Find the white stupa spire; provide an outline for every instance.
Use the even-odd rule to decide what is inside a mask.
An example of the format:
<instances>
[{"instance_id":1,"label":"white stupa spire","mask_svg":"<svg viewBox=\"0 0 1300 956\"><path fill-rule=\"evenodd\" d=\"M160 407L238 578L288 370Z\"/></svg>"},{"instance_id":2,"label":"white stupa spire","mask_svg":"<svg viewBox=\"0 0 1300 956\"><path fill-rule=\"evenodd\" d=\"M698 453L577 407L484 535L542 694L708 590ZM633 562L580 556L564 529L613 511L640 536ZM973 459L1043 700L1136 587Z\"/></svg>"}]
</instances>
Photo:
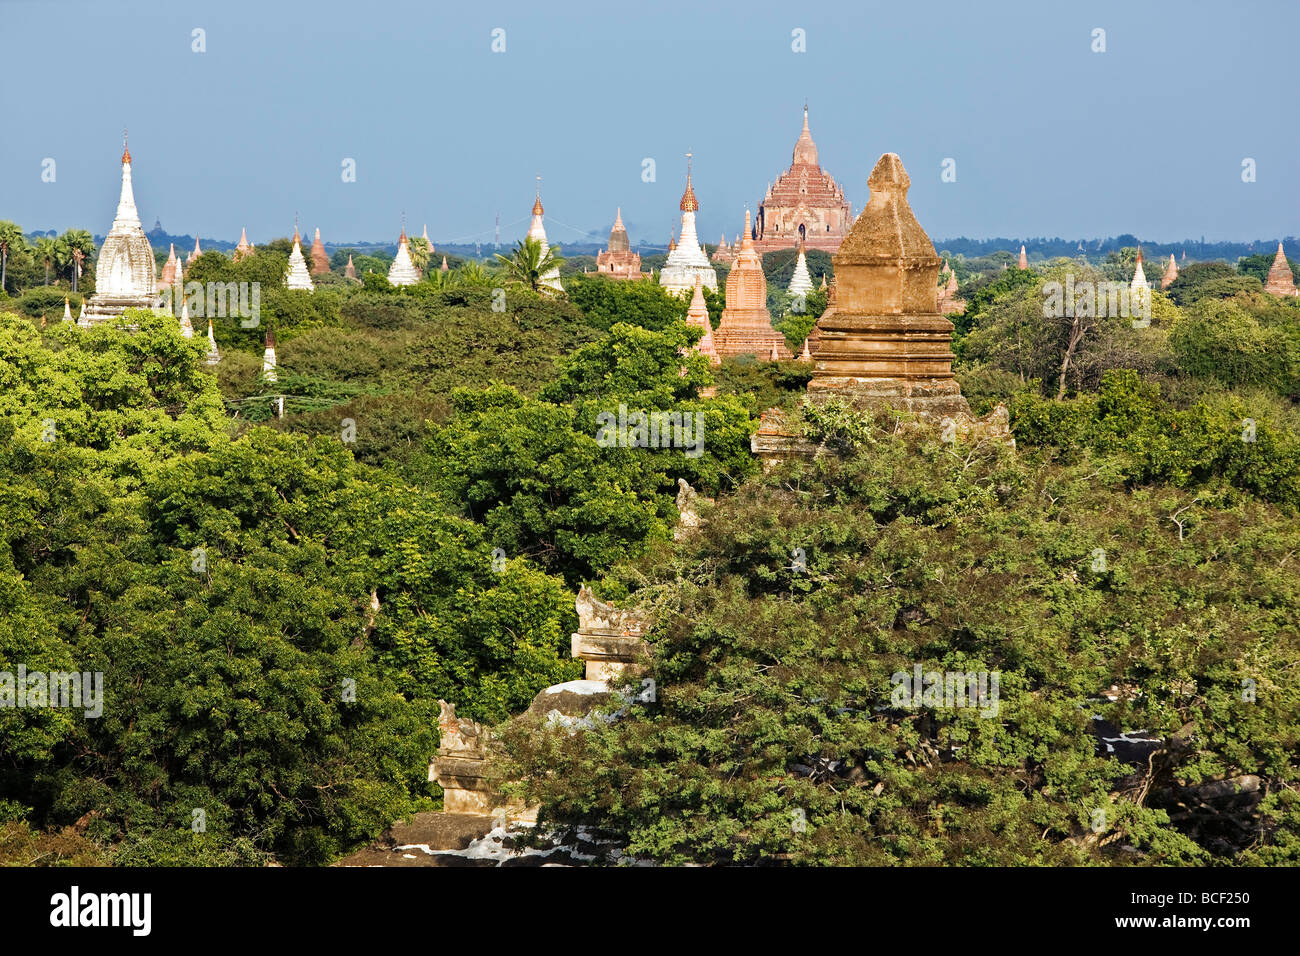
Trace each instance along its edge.
<instances>
[{"instance_id":1,"label":"white stupa spire","mask_svg":"<svg viewBox=\"0 0 1300 956\"><path fill-rule=\"evenodd\" d=\"M699 207L693 189L691 170L692 153L687 153L688 169L686 187L679 205L681 212L681 234L660 273L660 285L674 293L693 291L697 275L703 286L713 290L717 290L717 275L707 255L700 246L696 229L696 212Z\"/></svg>"},{"instance_id":2,"label":"white stupa spire","mask_svg":"<svg viewBox=\"0 0 1300 956\"><path fill-rule=\"evenodd\" d=\"M262 373L262 377L266 382L273 383L277 381L277 363L274 334L269 328L266 333Z\"/></svg>"},{"instance_id":3,"label":"white stupa spire","mask_svg":"<svg viewBox=\"0 0 1300 956\"><path fill-rule=\"evenodd\" d=\"M296 223L293 239L293 247L290 257L285 281L287 288L309 291L314 291L314 285L301 250L301 237Z\"/></svg>"},{"instance_id":4,"label":"white stupa spire","mask_svg":"<svg viewBox=\"0 0 1300 956\"><path fill-rule=\"evenodd\" d=\"M220 356L215 339L213 323L211 318L209 318L208 327L208 338L209 346L206 363L212 367L220 362Z\"/></svg>"},{"instance_id":5,"label":"white stupa spire","mask_svg":"<svg viewBox=\"0 0 1300 956\"><path fill-rule=\"evenodd\" d=\"M805 296L812 291L814 287L808 270L803 241L799 243L796 266L788 288L789 293L793 296Z\"/></svg>"},{"instance_id":6,"label":"white stupa spire","mask_svg":"<svg viewBox=\"0 0 1300 956\"><path fill-rule=\"evenodd\" d=\"M540 198L540 186L541 176L537 180L537 191L527 238L535 240L539 243L542 257L546 256L550 248L544 226L544 210ZM563 292L563 288L558 270L554 267L540 278L540 284L555 291Z\"/></svg>"},{"instance_id":7,"label":"white stupa spire","mask_svg":"<svg viewBox=\"0 0 1300 956\"><path fill-rule=\"evenodd\" d=\"M403 226L399 239L397 252L388 272L388 281L395 286L408 286L416 284L420 277L410 257L408 239Z\"/></svg>"},{"instance_id":8,"label":"white stupa spire","mask_svg":"<svg viewBox=\"0 0 1300 956\"><path fill-rule=\"evenodd\" d=\"M194 329L189 316L187 300L182 295L181 308L179 322L181 332L184 338L192 338L194 335Z\"/></svg>"},{"instance_id":9,"label":"white stupa spire","mask_svg":"<svg viewBox=\"0 0 1300 956\"><path fill-rule=\"evenodd\" d=\"M62 321L71 323L73 321L70 310L69 298L65 295L65 308Z\"/></svg>"},{"instance_id":10,"label":"white stupa spire","mask_svg":"<svg viewBox=\"0 0 1300 956\"><path fill-rule=\"evenodd\" d=\"M122 166L121 189L119 201L112 229L120 233L133 227L142 231L142 226L134 198L132 180L131 158L127 144L127 139L124 132L124 150L122 158Z\"/></svg>"}]
</instances>

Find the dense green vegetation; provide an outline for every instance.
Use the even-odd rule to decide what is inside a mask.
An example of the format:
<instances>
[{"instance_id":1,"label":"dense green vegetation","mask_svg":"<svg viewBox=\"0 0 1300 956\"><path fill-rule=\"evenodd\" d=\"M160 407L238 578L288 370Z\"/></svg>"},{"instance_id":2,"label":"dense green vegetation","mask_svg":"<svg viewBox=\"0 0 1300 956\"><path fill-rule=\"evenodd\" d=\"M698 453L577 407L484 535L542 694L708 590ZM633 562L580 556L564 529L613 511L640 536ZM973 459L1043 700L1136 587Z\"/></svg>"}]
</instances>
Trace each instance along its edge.
<instances>
[{"instance_id":1,"label":"dense green vegetation","mask_svg":"<svg viewBox=\"0 0 1300 956\"><path fill-rule=\"evenodd\" d=\"M347 281L339 253L313 294L281 288L288 244L272 241L238 264L211 250L188 273L197 282L261 282L260 321L215 320L221 364L206 365L206 341L182 339L173 320L138 313L137 333L59 324L74 270L53 263L47 289L39 251L14 241L15 297L0 302L0 670L103 672L103 716L56 708L0 709L0 860L12 863L321 864L374 837L394 818L439 804L425 767L436 746L437 699L493 725L522 712L540 689L582 674L568 652L578 585L654 608L658 699L597 730L573 735L522 729L510 740L515 769L550 821L599 825L640 855L672 862L1297 862L1299 697L1289 676L1299 665L1295 555L1300 552L1300 305L1262 294L1255 264L1187 266L1138 329L1126 318L1044 317L1042 283L1058 276L1127 281L1133 258L1123 249L1098 267L1058 260L1027 272L955 257L967 309L954 343L963 388L977 411L1008 403L1018 448L950 443L843 409L801 409L808 366L741 359L714 369L689 349L684 302L654 285L567 274L562 298L535 289L543 264L525 244L499 268L457 260L403 290L389 286L380 256ZM1002 673L999 719L964 710L891 707L889 676L914 664ZM603 447L598 422L621 407L700 415L701 449ZM780 404L835 453L760 475L748 443L761 412ZM1090 714L1178 739L1146 772L1094 752ZM775 322L796 349L827 302L819 292L797 313L782 295L793 257L766 260ZM1187 805L1186 787L1244 773L1260 777L1260 801L1230 810ZM675 542L677 479L716 499L700 532ZM277 336L278 380L260 375L266 331ZM1104 806L1109 837L1094 839L1088 822ZM1138 689L1114 701L1101 695L1112 683ZM723 296L705 296L715 325Z\"/></svg>"}]
</instances>

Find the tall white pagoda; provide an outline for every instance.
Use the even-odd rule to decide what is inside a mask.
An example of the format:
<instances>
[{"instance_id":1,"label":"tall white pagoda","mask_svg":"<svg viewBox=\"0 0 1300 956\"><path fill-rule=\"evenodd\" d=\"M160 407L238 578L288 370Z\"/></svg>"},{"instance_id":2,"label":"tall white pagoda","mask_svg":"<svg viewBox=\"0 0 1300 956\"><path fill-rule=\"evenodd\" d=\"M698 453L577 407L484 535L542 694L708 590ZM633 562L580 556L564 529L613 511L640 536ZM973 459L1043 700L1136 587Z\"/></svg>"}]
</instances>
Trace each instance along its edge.
<instances>
[{"instance_id":1,"label":"tall white pagoda","mask_svg":"<svg viewBox=\"0 0 1300 956\"><path fill-rule=\"evenodd\" d=\"M801 239L798 248L798 255L795 269L788 287L789 292L791 296L805 296L812 291L814 287L811 279L806 260L804 243Z\"/></svg>"},{"instance_id":2,"label":"tall white pagoda","mask_svg":"<svg viewBox=\"0 0 1300 956\"><path fill-rule=\"evenodd\" d=\"M420 277L410 257L408 239L403 226L399 239L397 252L388 272L388 281L395 286L408 286L416 284Z\"/></svg>"},{"instance_id":3,"label":"tall white pagoda","mask_svg":"<svg viewBox=\"0 0 1300 956\"><path fill-rule=\"evenodd\" d=\"M288 288L309 291L314 291L314 284L312 280L301 249L301 237L296 224L293 239L293 247L289 260L285 283Z\"/></svg>"},{"instance_id":4,"label":"tall white pagoda","mask_svg":"<svg viewBox=\"0 0 1300 956\"><path fill-rule=\"evenodd\" d=\"M679 205L681 212L681 237L670 251L667 260L660 272L660 284L670 292L677 293L693 291L697 275L703 286L715 291L717 287L717 274L699 243L696 230L695 214L699 207L693 189L690 164L691 154L687 153L688 171L685 191Z\"/></svg>"},{"instance_id":5,"label":"tall white pagoda","mask_svg":"<svg viewBox=\"0 0 1300 956\"><path fill-rule=\"evenodd\" d=\"M121 317L126 308L154 309L158 299L155 272L156 265L150 243L143 230L133 195L131 156L124 137L120 199L113 224L100 250L96 266L96 290L85 310L87 325Z\"/></svg>"},{"instance_id":6,"label":"tall white pagoda","mask_svg":"<svg viewBox=\"0 0 1300 956\"><path fill-rule=\"evenodd\" d=\"M1130 300L1132 310L1136 313L1148 314L1145 311L1149 308L1151 294L1149 284L1144 272L1142 252L1140 246L1137 251L1135 271L1130 287Z\"/></svg>"},{"instance_id":7,"label":"tall white pagoda","mask_svg":"<svg viewBox=\"0 0 1300 956\"><path fill-rule=\"evenodd\" d=\"M538 186L529 229L526 237L539 243L542 257L546 256L550 248L543 222L544 214L544 209L540 199L540 177L538 177ZM552 268L539 278L539 282L542 287L558 292L564 292L558 268Z\"/></svg>"}]
</instances>

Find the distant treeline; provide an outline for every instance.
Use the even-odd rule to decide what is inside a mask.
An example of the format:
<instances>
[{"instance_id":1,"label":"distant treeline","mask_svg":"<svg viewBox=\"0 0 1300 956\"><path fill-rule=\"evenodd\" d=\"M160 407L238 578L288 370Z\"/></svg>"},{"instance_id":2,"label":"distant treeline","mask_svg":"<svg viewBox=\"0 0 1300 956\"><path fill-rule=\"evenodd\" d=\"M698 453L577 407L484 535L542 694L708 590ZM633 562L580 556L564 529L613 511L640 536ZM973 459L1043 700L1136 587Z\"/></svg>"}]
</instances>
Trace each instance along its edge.
<instances>
[{"instance_id":1,"label":"distant treeline","mask_svg":"<svg viewBox=\"0 0 1300 956\"><path fill-rule=\"evenodd\" d=\"M1190 239L1169 243L1160 243L1142 240L1130 233L1104 239L1072 239L1052 238L1014 239L1003 237L980 239L961 237L935 241L935 247L971 258L986 256L999 251L1011 250L1018 253L1020 245L1024 244L1028 256L1046 258L1087 256L1093 257L1140 245L1147 260L1165 257L1172 253L1181 261L1184 251L1188 258L1200 261L1220 259L1230 262L1251 255L1275 251L1278 238L1262 239L1245 242L1212 242ZM1292 256L1300 255L1300 239L1289 236L1282 239L1285 251Z\"/></svg>"}]
</instances>

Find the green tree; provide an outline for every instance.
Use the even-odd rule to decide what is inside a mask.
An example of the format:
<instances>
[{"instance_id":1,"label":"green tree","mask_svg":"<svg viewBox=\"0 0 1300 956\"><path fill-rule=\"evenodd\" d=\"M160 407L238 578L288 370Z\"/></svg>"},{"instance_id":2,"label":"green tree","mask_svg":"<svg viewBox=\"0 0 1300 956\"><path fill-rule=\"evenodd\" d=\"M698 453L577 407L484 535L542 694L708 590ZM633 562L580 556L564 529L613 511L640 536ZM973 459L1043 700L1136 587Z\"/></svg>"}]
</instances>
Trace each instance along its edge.
<instances>
[{"instance_id":1,"label":"green tree","mask_svg":"<svg viewBox=\"0 0 1300 956\"><path fill-rule=\"evenodd\" d=\"M50 269L56 261L57 253L57 245L56 240L50 237L43 236L36 239L34 246L37 259L43 263L45 274L44 284L48 286Z\"/></svg>"},{"instance_id":2,"label":"green tree","mask_svg":"<svg viewBox=\"0 0 1300 956\"><path fill-rule=\"evenodd\" d=\"M0 221L0 293L6 292L7 272L10 257L21 258L27 250L27 245L25 237L21 230L15 223L8 221Z\"/></svg>"},{"instance_id":3,"label":"green tree","mask_svg":"<svg viewBox=\"0 0 1300 956\"><path fill-rule=\"evenodd\" d=\"M541 279L553 269L558 269L564 260L558 247L551 247L543 254L540 241L529 237L517 242L510 256L495 254L504 271L508 281L523 285L536 293L542 289Z\"/></svg>"},{"instance_id":4,"label":"green tree","mask_svg":"<svg viewBox=\"0 0 1300 956\"><path fill-rule=\"evenodd\" d=\"M56 241L56 262L61 267L69 270L73 291L78 290L78 282L83 270L83 263L86 258L94 255L95 247L90 233L82 229L68 229Z\"/></svg>"}]
</instances>

